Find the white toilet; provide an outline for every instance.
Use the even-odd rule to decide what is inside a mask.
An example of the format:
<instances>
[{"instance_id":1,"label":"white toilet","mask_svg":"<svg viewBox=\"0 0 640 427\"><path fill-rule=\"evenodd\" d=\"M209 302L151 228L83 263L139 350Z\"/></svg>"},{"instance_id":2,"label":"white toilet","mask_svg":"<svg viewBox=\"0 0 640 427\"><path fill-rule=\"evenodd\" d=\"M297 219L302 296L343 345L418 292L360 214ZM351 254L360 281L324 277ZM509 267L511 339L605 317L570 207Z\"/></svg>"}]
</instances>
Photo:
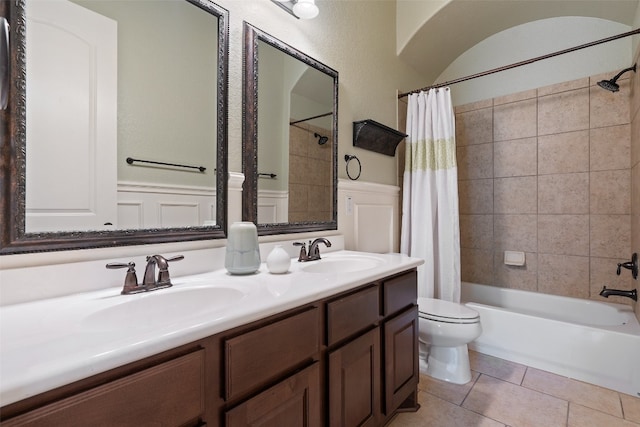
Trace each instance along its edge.
<instances>
[{"instance_id":1,"label":"white toilet","mask_svg":"<svg viewBox=\"0 0 640 427\"><path fill-rule=\"evenodd\" d=\"M457 384L465 384L471 380L471 376L467 344L480 336L482 332L479 314L475 311L461 304L430 298L418 298L419 322L420 371L435 378Z\"/></svg>"}]
</instances>

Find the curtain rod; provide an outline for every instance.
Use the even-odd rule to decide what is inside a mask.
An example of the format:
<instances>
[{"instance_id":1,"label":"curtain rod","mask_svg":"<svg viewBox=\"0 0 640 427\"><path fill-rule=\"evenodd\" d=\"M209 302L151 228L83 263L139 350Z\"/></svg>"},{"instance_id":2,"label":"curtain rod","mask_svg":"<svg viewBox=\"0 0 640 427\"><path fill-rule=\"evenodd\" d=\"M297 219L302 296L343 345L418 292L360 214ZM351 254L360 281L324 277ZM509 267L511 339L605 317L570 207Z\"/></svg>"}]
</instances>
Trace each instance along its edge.
<instances>
[{"instance_id":1,"label":"curtain rod","mask_svg":"<svg viewBox=\"0 0 640 427\"><path fill-rule=\"evenodd\" d=\"M398 94L398 100L411 94L429 90L430 89L442 87L481 77L526 65L542 60L561 55L615 40L637 34L640 34L640 28L628 32L602 39L592 42L555 52L527 60L482 72L445 82L436 84L407 92Z\"/></svg>"}]
</instances>

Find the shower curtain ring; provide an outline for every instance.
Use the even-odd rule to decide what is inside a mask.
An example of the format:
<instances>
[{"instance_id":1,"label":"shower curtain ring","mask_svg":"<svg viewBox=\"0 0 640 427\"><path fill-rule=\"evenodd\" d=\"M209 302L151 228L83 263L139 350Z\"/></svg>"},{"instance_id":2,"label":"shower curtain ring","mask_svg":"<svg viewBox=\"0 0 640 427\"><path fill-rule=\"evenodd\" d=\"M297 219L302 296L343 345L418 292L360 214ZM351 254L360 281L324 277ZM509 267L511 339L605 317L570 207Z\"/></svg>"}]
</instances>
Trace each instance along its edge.
<instances>
[{"instance_id":1,"label":"shower curtain ring","mask_svg":"<svg viewBox=\"0 0 640 427\"><path fill-rule=\"evenodd\" d=\"M352 180L356 180L360 177L362 169L361 163L359 159L354 155L345 154L344 158L346 162L346 172L348 177ZM354 179L351 175L349 171L349 162L354 159L357 161L358 165L358 172Z\"/></svg>"}]
</instances>

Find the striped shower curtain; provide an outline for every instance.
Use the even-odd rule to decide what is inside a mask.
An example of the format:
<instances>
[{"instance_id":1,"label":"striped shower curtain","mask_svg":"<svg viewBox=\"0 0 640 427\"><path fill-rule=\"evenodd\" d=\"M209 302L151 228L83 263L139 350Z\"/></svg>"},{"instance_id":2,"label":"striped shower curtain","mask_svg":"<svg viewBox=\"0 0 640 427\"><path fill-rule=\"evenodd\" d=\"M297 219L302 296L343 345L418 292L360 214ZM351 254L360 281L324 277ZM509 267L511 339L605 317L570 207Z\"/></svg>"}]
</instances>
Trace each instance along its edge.
<instances>
[{"instance_id":1,"label":"striped shower curtain","mask_svg":"<svg viewBox=\"0 0 640 427\"><path fill-rule=\"evenodd\" d=\"M403 197L401 243L401 252L410 256L424 259L426 263L418 268L418 296L423 297L435 298L456 302L460 302L460 241L454 116L449 88L440 88L409 95L408 102L406 134L407 132L405 168L403 179Z\"/></svg>"}]
</instances>

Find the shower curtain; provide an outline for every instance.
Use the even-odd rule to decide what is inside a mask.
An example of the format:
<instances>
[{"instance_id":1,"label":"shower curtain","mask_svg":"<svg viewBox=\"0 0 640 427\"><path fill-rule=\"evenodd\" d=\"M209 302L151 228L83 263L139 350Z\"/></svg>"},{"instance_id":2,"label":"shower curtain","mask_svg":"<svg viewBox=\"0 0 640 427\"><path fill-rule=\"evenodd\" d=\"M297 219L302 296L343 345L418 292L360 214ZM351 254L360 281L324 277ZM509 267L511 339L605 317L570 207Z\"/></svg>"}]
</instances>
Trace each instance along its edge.
<instances>
[{"instance_id":1,"label":"shower curtain","mask_svg":"<svg viewBox=\"0 0 640 427\"><path fill-rule=\"evenodd\" d=\"M423 297L435 298L456 302L460 302L460 243L455 136L455 123L449 88L440 88L414 94L408 96L406 154L403 181L403 195L401 245L401 252L410 256L424 259L426 263L418 268L418 296Z\"/></svg>"}]
</instances>

